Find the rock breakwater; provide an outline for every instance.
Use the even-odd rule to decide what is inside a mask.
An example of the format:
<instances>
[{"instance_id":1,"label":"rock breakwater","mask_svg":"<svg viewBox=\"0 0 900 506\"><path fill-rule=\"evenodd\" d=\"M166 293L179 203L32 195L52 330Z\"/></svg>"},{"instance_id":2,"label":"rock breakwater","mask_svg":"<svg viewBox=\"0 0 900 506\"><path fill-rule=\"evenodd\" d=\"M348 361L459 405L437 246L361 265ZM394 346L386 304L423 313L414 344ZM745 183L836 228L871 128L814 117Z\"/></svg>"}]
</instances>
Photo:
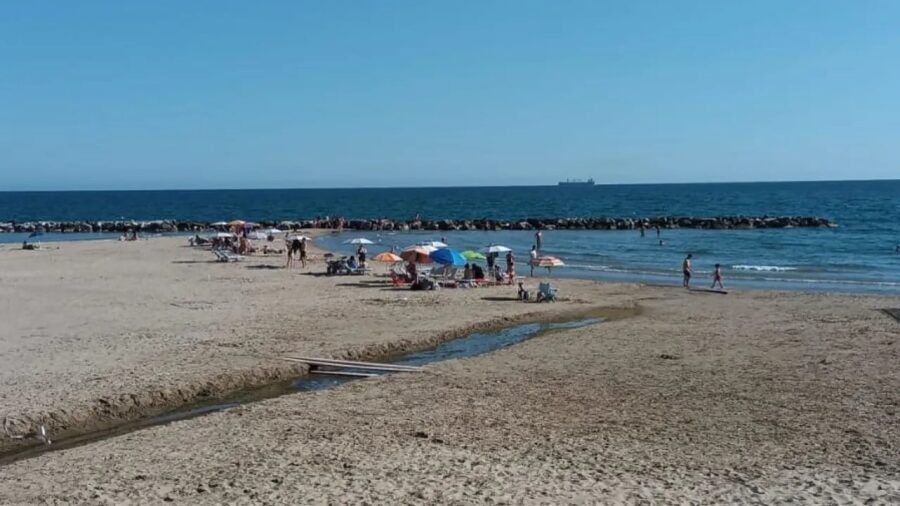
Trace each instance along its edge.
<instances>
[{"instance_id":1,"label":"rock breakwater","mask_svg":"<svg viewBox=\"0 0 900 506\"><path fill-rule=\"evenodd\" d=\"M645 218L617 218L599 217L577 218L532 218L511 220L489 219L461 220L457 219L421 220L359 219L334 219L264 220L256 222L263 228L276 227L282 230L323 229L344 229L364 231L424 230L445 231L488 230L635 230L642 228L647 229L754 229L795 228L819 228L836 227L834 223L827 219L813 216L749 216L681 217L665 216ZM44 221L0 222L0 232L13 233L29 233L38 231L56 233L125 233L133 231L147 233L201 232L227 229L227 226L217 226L209 222L186 220L153 220L147 221L117 220L113 221Z\"/></svg>"}]
</instances>

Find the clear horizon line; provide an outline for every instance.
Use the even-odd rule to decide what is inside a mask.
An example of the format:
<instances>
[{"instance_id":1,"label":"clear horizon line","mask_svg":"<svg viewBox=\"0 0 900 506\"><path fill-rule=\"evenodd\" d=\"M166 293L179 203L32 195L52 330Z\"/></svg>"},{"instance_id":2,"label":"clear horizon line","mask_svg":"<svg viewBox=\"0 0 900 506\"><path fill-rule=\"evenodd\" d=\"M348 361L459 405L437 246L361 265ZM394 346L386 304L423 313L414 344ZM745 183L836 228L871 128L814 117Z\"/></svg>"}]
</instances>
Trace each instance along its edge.
<instances>
[{"instance_id":1,"label":"clear horizon line","mask_svg":"<svg viewBox=\"0 0 900 506\"><path fill-rule=\"evenodd\" d=\"M326 186L291 187L209 187L151 188L139 189L135 188L85 189L36 189L0 190L0 193L53 193L76 192L162 192L169 191L178 192L201 191L263 191L286 190L361 190L384 189L444 189L467 188L556 188L559 184L521 184L519 185L443 185L427 186L404 185L392 186L366 186L348 187ZM823 179L789 180L739 181L702 181L680 182L636 183L595 183L594 187L611 186L650 186L748 184L820 183L865 182L890 181L900 181L900 178L865 178L863 179Z\"/></svg>"}]
</instances>

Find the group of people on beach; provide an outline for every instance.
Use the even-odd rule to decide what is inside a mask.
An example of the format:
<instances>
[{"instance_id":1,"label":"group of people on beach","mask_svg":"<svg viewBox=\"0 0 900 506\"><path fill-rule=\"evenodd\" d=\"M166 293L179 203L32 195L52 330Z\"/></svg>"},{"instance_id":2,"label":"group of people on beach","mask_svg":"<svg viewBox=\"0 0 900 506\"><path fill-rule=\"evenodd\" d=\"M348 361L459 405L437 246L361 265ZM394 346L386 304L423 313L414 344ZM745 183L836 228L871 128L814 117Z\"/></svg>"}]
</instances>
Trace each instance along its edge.
<instances>
[{"instance_id":1,"label":"group of people on beach","mask_svg":"<svg viewBox=\"0 0 900 506\"><path fill-rule=\"evenodd\" d=\"M307 264L307 239L305 238L295 237L289 240L286 240L287 261L286 266L289 269L293 267L298 260L301 264L302 268L306 268Z\"/></svg>"}]
</instances>

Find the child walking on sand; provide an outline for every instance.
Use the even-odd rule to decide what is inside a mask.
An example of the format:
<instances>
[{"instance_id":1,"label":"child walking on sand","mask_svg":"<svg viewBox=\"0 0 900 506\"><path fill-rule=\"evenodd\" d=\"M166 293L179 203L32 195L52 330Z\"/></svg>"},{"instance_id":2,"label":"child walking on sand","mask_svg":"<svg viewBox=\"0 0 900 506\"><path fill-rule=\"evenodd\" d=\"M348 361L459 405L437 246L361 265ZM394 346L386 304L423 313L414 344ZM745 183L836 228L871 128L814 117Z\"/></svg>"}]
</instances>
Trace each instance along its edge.
<instances>
[{"instance_id":1,"label":"child walking on sand","mask_svg":"<svg viewBox=\"0 0 900 506\"><path fill-rule=\"evenodd\" d=\"M722 280L721 269L720 264L716 263L713 275L713 282L711 288L715 290L717 283L720 290L724 290L724 285L723 287Z\"/></svg>"}]
</instances>

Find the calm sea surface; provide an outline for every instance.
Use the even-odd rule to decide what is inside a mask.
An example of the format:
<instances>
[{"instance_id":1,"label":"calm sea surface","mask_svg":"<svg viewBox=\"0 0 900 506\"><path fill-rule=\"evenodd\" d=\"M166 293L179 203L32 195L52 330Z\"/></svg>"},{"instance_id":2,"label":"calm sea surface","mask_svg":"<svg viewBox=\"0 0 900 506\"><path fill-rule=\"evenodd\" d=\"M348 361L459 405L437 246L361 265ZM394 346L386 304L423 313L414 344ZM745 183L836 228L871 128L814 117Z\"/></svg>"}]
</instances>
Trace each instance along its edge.
<instances>
[{"instance_id":1,"label":"calm sea surface","mask_svg":"<svg viewBox=\"0 0 900 506\"><path fill-rule=\"evenodd\" d=\"M552 275L668 283L677 283L683 254L694 253L698 284L705 284L713 263L723 264L726 286L740 286L900 293L900 255L894 251L900 241L900 180L889 181L599 186L592 188L527 187L374 189L160 191L112 192L0 192L0 221L33 220L190 219L212 221L240 218L252 220L309 218L319 216L410 219L417 214L424 218L501 218L601 216L614 217L673 215L684 216L748 215L813 215L829 218L840 226L834 229L737 230L733 231L663 230L659 240L651 230L642 239L637 231L545 231L545 253L561 257L568 265ZM452 247L471 250L491 243L511 246L523 262L534 238L530 232L336 234L319 240L321 247L350 251L341 241L361 234L381 244L370 249L402 247L423 239L445 237ZM93 238L97 235L52 236L48 234L43 240ZM22 242L19 234L0 234L0 242Z\"/></svg>"}]
</instances>

